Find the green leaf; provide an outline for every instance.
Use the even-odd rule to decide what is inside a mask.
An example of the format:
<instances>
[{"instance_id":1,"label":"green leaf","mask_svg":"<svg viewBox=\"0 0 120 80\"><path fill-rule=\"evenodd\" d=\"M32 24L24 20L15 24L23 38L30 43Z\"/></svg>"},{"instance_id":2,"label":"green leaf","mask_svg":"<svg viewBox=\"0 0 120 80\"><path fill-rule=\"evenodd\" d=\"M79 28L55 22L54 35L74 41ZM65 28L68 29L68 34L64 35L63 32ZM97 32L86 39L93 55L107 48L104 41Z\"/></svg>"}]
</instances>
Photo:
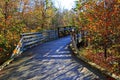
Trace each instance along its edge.
<instances>
[{"instance_id":1,"label":"green leaf","mask_svg":"<svg viewBox=\"0 0 120 80\"><path fill-rule=\"evenodd\" d=\"M1 13L2 11L2 9L0 7L0 17L1 17L5 16Z\"/></svg>"},{"instance_id":2,"label":"green leaf","mask_svg":"<svg viewBox=\"0 0 120 80\"><path fill-rule=\"evenodd\" d=\"M9 2L9 0L5 0L5 2Z\"/></svg>"}]
</instances>

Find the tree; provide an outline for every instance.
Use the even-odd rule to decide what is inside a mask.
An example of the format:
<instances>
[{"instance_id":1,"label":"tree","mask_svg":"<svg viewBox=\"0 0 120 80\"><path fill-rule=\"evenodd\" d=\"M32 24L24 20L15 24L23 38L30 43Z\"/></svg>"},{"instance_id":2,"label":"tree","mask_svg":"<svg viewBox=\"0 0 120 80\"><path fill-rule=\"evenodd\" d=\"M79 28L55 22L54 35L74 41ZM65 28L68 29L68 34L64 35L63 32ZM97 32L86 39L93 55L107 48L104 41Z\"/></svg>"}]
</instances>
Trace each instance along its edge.
<instances>
[{"instance_id":1,"label":"tree","mask_svg":"<svg viewBox=\"0 0 120 80\"><path fill-rule=\"evenodd\" d=\"M120 18L120 10L119 6L120 4L119 0L114 0L111 4L111 1L109 5L104 5L105 2L104 1L98 2L90 0L91 1L85 1L87 2L81 1L77 1L76 3L76 7L74 8L75 14L76 15L74 20L75 20L75 25L79 27L79 29L83 36L83 39L85 39L85 41L89 41L89 43L97 49L98 48L102 48L104 51L104 57L107 58L107 49L112 47L112 46L116 44L116 45L120 44L119 37L117 36L120 36L119 29L120 31L120 22L119 24ZM86 36L85 37L84 33L87 32Z\"/></svg>"},{"instance_id":2,"label":"tree","mask_svg":"<svg viewBox=\"0 0 120 80\"><path fill-rule=\"evenodd\" d=\"M17 17L18 13L17 8L18 8L19 0L14 0L16 1L10 0L1 0L0 3L0 48L2 48L2 50L3 50L1 54L4 53L4 55L0 56L0 60L1 58L0 63L7 59L9 57L10 57L11 54L16 45L19 38L19 37L20 36L16 35L20 33L20 30L21 28L19 23L21 22L18 20L18 15Z\"/></svg>"},{"instance_id":3,"label":"tree","mask_svg":"<svg viewBox=\"0 0 120 80\"><path fill-rule=\"evenodd\" d=\"M107 58L107 49L111 47L115 44L116 44L116 43L115 41L119 39L117 36L119 36L120 34L119 32L115 32L119 30L120 30L120 22L119 24L120 16L120 11L119 7L120 3L119 4L118 0L116 0L113 2L112 3L110 8L105 8L104 6L104 2L99 3L99 4L94 3L93 2L91 6L90 4L87 10L86 14L88 17L89 23L88 27L87 27L90 33L89 37L90 36L92 40L92 42L95 46L96 44L96 47L101 46L103 48L104 52L104 57ZM117 41L117 43L117 45L118 43Z\"/></svg>"}]
</instances>

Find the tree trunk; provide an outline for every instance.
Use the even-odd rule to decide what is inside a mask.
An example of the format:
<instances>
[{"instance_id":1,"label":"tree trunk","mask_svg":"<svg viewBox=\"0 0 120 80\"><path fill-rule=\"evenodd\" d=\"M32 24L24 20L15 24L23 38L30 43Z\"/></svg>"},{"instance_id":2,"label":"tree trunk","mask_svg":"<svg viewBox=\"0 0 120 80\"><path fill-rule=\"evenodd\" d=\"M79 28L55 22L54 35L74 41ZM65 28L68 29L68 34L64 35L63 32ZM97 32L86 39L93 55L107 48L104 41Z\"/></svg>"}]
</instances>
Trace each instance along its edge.
<instances>
[{"instance_id":1,"label":"tree trunk","mask_svg":"<svg viewBox=\"0 0 120 80\"><path fill-rule=\"evenodd\" d=\"M104 56L106 60L107 57L107 47L105 45L104 50Z\"/></svg>"},{"instance_id":2,"label":"tree trunk","mask_svg":"<svg viewBox=\"0 0 120 80\"><path fill-rule=\"evenodd\" d=\"M5 8L4 13L5 24L4 22L5 25L5 28L4 27L3 29L4 37L6 37L6 33L7 34L5 29L7 26L7 22L8 12L8 2L5 2L5 6L4 10Z\"/></svg>"}]
</instances>

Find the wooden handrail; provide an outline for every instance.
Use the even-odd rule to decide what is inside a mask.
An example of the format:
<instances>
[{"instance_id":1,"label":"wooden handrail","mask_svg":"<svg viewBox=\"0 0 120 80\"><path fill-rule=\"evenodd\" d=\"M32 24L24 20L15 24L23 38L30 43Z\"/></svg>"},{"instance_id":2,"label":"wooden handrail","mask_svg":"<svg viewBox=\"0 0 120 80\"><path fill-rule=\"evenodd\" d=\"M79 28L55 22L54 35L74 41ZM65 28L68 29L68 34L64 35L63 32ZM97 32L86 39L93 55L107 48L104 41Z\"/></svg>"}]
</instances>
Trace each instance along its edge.
<instances>
[{"instance_id":1,"label":"wooden handrail","mask_svg":"<svg viewBox=\"0 0 120 80\"><path fill-rule=\"evenodd\" d=\"M33 33L25 33L21 34L21 38L19 42L18 43L18 44L14 50L9 60L4 63L2 63L4 64L0 66L0 70L1 70L6 66L9 64L11 64L9 63L15 59L13 58L15 58L26 50L28 50L28 49L33 47L37 45L45 42L48 41L58 38L58 34L57 34L56 30L50 30L46 31Z\"/></svg>"},{"instance_id":2,"label":"wooden handrail","mask_svg":"<svg viewBox=\"0 0 120 80\"><path fill-rule=\"evenodd\" d=\"M33 47L37 45L48 41L53 40L57 38L59 38L59 32L61 32L61 30L57 29L59 30L48 30L40 32L29 33L25 33L21 34L21 38L19 42L18 43L18 44L14 50L9 60L8 60L0 66L0 70L1 70L6 66L9 64L10 64L10 61L11 63L14 59L15 58L26 50L28 50L28 49ZM68 30L70 31L71 28L65 28L62 30L63 32Z\"/></svg>"}]
</instances>

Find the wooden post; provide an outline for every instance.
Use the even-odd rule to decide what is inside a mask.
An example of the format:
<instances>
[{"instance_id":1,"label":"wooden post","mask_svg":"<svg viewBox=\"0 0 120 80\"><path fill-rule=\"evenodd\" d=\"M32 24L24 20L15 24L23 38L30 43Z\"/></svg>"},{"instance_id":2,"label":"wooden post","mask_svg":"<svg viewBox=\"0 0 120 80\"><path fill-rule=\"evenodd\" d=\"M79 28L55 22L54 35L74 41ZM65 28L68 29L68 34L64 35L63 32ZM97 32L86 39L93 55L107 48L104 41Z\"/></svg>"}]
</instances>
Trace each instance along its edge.
<instances>
[{"instance_id":1,"label":"wooden post","mask_svg":"<svg viewBox=\"0 0 120 80\"><path fill-rule=\"evenodd\" d=\"M73 28L72 33L72 44L77 52L78 52L78 50L76 40L76 34Z\"/></svg>"},{"instance_id":2,"label":"wooden post","mask_svg":"<svg viewBox=\"0 0 120 80\"><path fill-rule=\"evenodd\" d=\"M66 36L65 29L67 27L64 27L64 36Z\"/></svg>"}]
</instances>

